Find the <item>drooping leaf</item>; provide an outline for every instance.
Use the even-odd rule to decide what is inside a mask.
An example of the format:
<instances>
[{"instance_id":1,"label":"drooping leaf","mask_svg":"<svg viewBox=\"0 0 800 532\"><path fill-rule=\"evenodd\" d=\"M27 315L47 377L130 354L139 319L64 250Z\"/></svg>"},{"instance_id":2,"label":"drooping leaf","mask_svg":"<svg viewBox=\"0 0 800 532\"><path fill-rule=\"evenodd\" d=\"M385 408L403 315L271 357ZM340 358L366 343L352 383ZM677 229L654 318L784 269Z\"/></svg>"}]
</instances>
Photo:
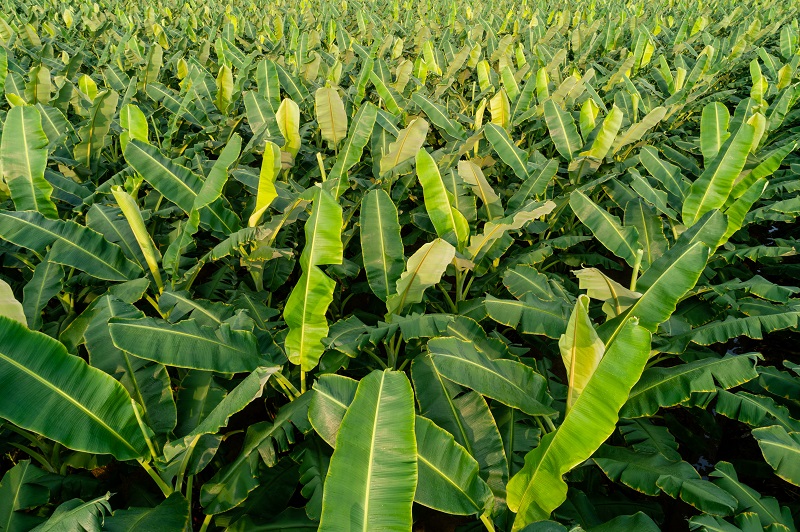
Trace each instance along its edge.
<instances>
[{"instance_id":1,"label":"drooping leaf","mask_svg":"<svg viewBox=\"0 0 800 532\"><path fill-rule=\"evenodd\" d=\"M141 274L141 269L126 258L118 246L107 241L99 234L72 221L49 220L36 211L9 212L0 212L0 237L19 246L41 253L48 246L53 245L48 255L52 262L76 268L100 279L119 281L133 280Z\"/></svg>"},{"instance_id":2,"label":"drooping leaf","mask_svg":"<svg viewBox=\"0 0 800 532\"><path fill-rule=\"evenodd\" d=\"M255 335L248 331L234 329L226 322L215 328L199 325L193 320L186 320L173 324L150 317L137 319L111 318L108 324L110 334L115 346L138 357L173 366L229 373L252 371L259 366L262 360L257 348Z\"/></svg>"},{"instance_id":3,"label":"drooping leaf","mask_svg":"<svg viewBox=\"0 0 800 532\"><path fill-rule=\"evenodd\" d=\"M454 338L434 338L428 342L428 348L431 354L431 360L437 372L449 380L472 389L483 395L494 399L513 408L517 408L530 415L551 416L556 414L555 410L546 405L547 400L544 377L517 361L499 359L491 360L467 342Z\"/></svg>"},{"instance_id":4,"label":"drooping leaf","mask_svg":"<svg viewBox=\"0 0 800 532\"><path fill-rule=\"evenodd\" d=\"M86 452L113 455L121 461L145 456L147 447L133 410L130 397L123 387L111 377L100 371L87 365L82 359L68 354L62 344L41 333L31 331L13 320L0 316L0 375L5 393L0 398L0 416L21 427L62 443L65 447Z\"/></svg>"}]
</instances>

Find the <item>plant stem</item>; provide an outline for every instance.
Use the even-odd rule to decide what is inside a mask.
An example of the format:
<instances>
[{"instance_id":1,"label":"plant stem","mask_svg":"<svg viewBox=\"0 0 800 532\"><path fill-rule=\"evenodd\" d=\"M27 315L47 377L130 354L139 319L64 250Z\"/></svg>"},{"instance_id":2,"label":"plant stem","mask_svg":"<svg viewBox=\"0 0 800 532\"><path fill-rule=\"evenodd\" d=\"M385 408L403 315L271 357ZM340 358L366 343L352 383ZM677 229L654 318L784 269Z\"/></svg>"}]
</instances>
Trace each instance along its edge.
<instances>
[{"instance_id":1,"label":"plant stem","mask_svg":"<svg viewBox=\"0 0 800 532\"><path fill-rule=\"evenodd\" d=\"M137 460L143 468L154 481L162 492L165 498L169 497L173 493L173 489L167 484L164 481L160 476L146 461L142 460Z\"/></svg>"},{"instance_id":2,"label":"plant stem","mask_svg":"<svg viewBox=\"0 0 800 532\"><path fill-rule=\"evenodd\" d=\"M557 429L556 428L553 422L550 418L550 417L545 416L544 419L549 428L549 432L553 432Z\"/></svg>"},{"instance_id":3,"label":"plant stem","mask_svg":"<svg viewBox=\"0 0 800 532\"><path fill-rule=\"evenodd\" d=\"M440 291L441 291L450 307L453 313L457 313L457 310L456 305L451 298L448 293L440 283L439 285Z\"/></svg>"},{"instance_id":4,"label":"plant stem","mask_svg":"<svg viewBox=\"0 0 800 532\"><path fill-rule=\"evenodd\" d=\"M371 358L378 362L382 369L387 369L387 364L378 356L372 351L366 349L365 348L363 352L367 353Z\"/></svg>"},{"instance_id":5,"label":"plant stem","mask_svg":"<svg viewBox=\"0 0 800 532\"><path fill-rule=\"evenodd\" d=\"M274 375L279 384L287 391L287 395L289 395L291 401L302 395L282 373L275 373Z\"/></svg>"},{"instance_id":6,"label":"plant stem","mask_svg":"<svg viewBox=\"0 0 800 532\"><path fill-rule=\"evenodd\" d=\"M213 518L213 514L211 515L206 515L199 532L206 532L210 523Z\"/></svg>"},{"instance_id":7,"label":"plant stem","mask_svg":"<svg viewBox=\"0 0 800 532\"><path fill-rule=\"evenodd\" d=\"M42 454L38 453L34 451L30 448L24 445L12 442L10 445L24 452L32 458L41 464L48 472L52 473L56 473L56 471Z\"/></svg>"},{"instance_id":8,"label":"plant stem","mask_svg":"<svg viewBox=\"0 0 800 532\"><path fill-rule=\"evenodd\" d=\"M146 431L144 423L139 413L137 405L134 399L131 398L131 405L133 409L138 425L150 451L153 461L158 457L153 444Z\"/></svg>"},{"instance_id":9,"label":"plant stem","mask_svg":"<svg viewBox=\"0 0 800 532\"><path fill-rule=\"evenodd\" d=\"M201 436L197 434L192 440L187 447L184 453L184 456L181 463L177 477L175 488L176 491L180 492L182 488L183 483L186 470L194 449Z\"/></svg>"},{"instance_id":10,"label":"plant stem","mask_svg":"<svg viewBox=\"0 0 800 532\"><path fill-rule=\"evenodd\" d=\"M300 372L300 386L301 386L300 390L301 394L305 393L306 391L306 375L305 371L301 369Z\"/></svg>"},{"instance_id":11,"label":"plant stem","mask_svg":"<svg viewBox=\"0 0 800 532\"><path fill-rule=\"evenodd\" d=\"M488 513L484 513L480 518L486 528L489 532L494 532L495 530L494 526Z\"/></svg>"}]
</instances>

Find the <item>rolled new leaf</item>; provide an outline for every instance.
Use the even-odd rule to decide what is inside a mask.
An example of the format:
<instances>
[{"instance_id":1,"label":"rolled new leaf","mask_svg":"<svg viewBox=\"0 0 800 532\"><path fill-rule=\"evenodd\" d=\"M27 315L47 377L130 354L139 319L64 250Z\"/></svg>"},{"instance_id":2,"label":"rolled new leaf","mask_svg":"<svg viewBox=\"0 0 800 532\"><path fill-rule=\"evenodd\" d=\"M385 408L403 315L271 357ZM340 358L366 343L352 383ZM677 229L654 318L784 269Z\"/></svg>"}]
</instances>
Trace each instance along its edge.
<instances>
[{"instance_id":1,"label":"rolled new leaf","mask_svg":"<svg viewBox=\"0 0 800 532\"><path fill-rule=\"evenodd\" d=\"M81 358L68 354L64 345L44 334L31 331L21 324L0 315L0 384L4 392L0 395L0 416L14 424L58 442L70 449L99 454L111 454L120 461L144 457L147 452L147 445L134 413L130 397L121 384L105 373L89 366Z\"/></svg>"}]
</instances>

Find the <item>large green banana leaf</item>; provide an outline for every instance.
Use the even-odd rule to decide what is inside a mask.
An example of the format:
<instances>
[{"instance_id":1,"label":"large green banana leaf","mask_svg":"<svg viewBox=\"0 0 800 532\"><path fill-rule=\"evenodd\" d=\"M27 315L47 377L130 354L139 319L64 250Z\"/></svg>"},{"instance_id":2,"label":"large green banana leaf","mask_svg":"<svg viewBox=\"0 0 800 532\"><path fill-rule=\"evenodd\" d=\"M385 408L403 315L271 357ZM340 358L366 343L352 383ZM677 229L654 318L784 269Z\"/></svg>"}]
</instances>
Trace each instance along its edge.
<instances>
[{"instance_id":1,"label":"large green banana leaf","mask_svg":"<svg viewBox=\"0 0 800 532\"><path fill-rule=\"evenodd\" d=\"M332 300L335 282L324 274L318 266L330 264L341 264L343 255L343 247L341 238L342 224L342 209L329 192L319 189L314 196L312 213L305 225L305 233L306 243L300 258L303 273L287 300L283 315L289 329L284 345L291 363L301 365L303 371L309 371L316 366L324 350L322 339L328 335L328 323L325 315Z\"/></svg>"},{"instance_id":2,"label":"large green banana leaf","mask_svg":"<svg viewBox=\"0 0 800 532\"><path fill-rule=\"evenodd\" d=\"M528 155L517 147L509 137L505 129L495 124L487 124L484 129L484 135L503 162L509 166L520 179L527 180L529 175L528 166Z\"/></svg>"},{"instance_id":3,"label":"large green banana leaf","mask_svg":"<svg viewBox=\"0 0 800 532\"><path fill-rule=\"evenodd\" d=\"M456 443L452 435L424 417L416 416L415 429L419 479L415 497L416 502L442 512L458 515L468 515L479 514L491 508L493 495L489 487L479 475L479 465L467 452L463 447Z\"/></svg>"},{"instance_id":4,"label":"large green banana leaf","mask_svg":"<svg viewBox=\"0 0 800 532\"><path fill-rule=\"evenodd\" d=\"M772 497L764 497L758 492L739 480L737 473L732 464L721 460L716 465L715 470L708 475L712 481L729 493L738 501L737 512L751 512L757 515L762 527L769 527L774 524L781 525L787 530L794 532L795 527L791 512L788 507L781 507L776 499Z\"/></svg>"},{"instance_id":5,"label":"large green banana leaf","mask_svg":"<svg viewBox=\"0 0 800 532\"><path fill-rule=\"evenodd\" d=\"M591 458L608 477L646 495L655 496L662 492L674 498L678 498L701 511L712 515L727 516L733 514L737 506L737 500L724 490L709 481L701 479L700 474L689 463L682 460L672 461L657 453L648 453L622 447L603 445Z\"/></svg>"},{"instance_id":6,"label":"large green banana leaf","mask_svg":"<svg viewBox=\"0 0 800 532\"><path fill-rule=\"evenodd\" d=\"M103 523L103 530L109 532L144 532L156 530L169 531L176 531L184 530L189 526L190 518L190 504L182 494L175 492L154 508L129 508L125 510L115 510L112 515L106 518Z\"/></svg>"},{"instance_id":7,"label":"large green banana leaf","mask_svg":"<svg viewBox=\"0 0 800 532\"><path fill-rule=\"evenodd\" d=\"M90 311L91 317L84 334L85 343L91 366L100 369L119 380L129 393L143 408L142 419L157 434L167 434L175 428L177 421L176 407L172 392L170 377L164 365L131 355L115 346L110 335L108 321L112 318L143 318L145 314L131 304L109 295L96 299Z\"/></svg>"},{"instance_id":8,"label":"large green banana leaf","mask_svg":"<svg viewBox=\"0 0 800 532\"><path fill-rule=\"evenodd\" d=\"M272 423L264 421L248 426L242 450L236 459L218 470L214 476L203 484L200 494L200 501L206 514L218 514L236 507L246 500L249 493L258 487L260 481L258 473L260 463L264 462L269 467L273 467L277 462L277 454L276 447L284 451L288 449L289 442L294 440L294 426L303 431L310 430L307 417L310 394L306 393L290 403L283 406Z\"/></svg>"},{"instance_id":9,"label":"large green banana leaf","mask_svg":"<svg viewBox=\"0 0 800 532\"><path fill-rule=\"evenodd\" d=\"M30 530L45 519L25 511L47 503L50 497L50 491L44 482L49 475L31 464L30 460L24 460L17 463L4 474L0 483L0 530L7 532L24 532Z\"/></svg>"},{"instance_id":10,"label":"large green banana leaf","mask_svg":"<svg viewBox=\"0 0 800 532\"><path fill-rule=\"evenodd\" d=\"M409 530L412 525L411 509L417 485L417 448L414 433L415 414L411 386L405 374L389 371L374 371L360 381L354 398L343 419L336 441L345 443L336 447L331 460L328 474L325 482L320 530L361 530L365 532L376 530Z\"/></svg>"},{"instance_id":11,"label":"large green banana leaf","mask_svg":"<svg viewBox=\"0 0 800 532\"><path fill-rule=\"evenodd\" d=\"M800 432L800 421L793 418L785 407L775 402L772 398L761 395L755 395L742 391L734 393L720 389L717 392L717 400L715 404L715 411L725 416L747 424L752 427L763 427L778 425L788 432Z\"/></svg>"},{"instance_id":12,"label":"large green banana leaf","mask_svg":"<svg viewBox=\"0 0 800 532\"><path fill-rule=\"evenodd\" d=\"M62 290L66 273L62 265L51 261L48 253L40 263L35 267L33 275L23 290L23 307L28 325L33 330L40 330L43 324L42 312L52 298Z\"/></svg>"},{"instance_id":13,"label":"large green banana leaf","mask_svg":"<svg viewBox=\"0 0 800 532\"><path fill-rule=\"evenodd\" d=\"M72 221L50 220L37 211L24 211L18 212L0 211L0 237L16 245L41 253L49 246L53 245L48 255L50 261L79 269L97 278L115 281L135 280L142 272L141 268L126 258L120 247L109 242L101 235Z\"/></svg>"},{"instance_id":14,"label":"large green banana leaf","mask_svg":"<svg viewBox=\"0 0 800 532\"><path fill-rule=\"evenodd\" d=\"M476 392L461 393L464 389L444 378L436 369L429 357L417 357L412 364L412 376L421 415L433 421L452 435L457 443L466 449L479 464L481 477L487 482L495 496L496 506L506 498L506 485L509 472L509 468L504 451L503 441L496 422L484 398Z\"/></svg>"},{"instance_id":15,"label":"large green banana leaf","mask_svg":"<svg viewBox=\"0 0 800 532\"><path fill-rule=\"evenodd\" d=\"M660 323L667 321L674 311L678 303L688 291L694 287L705 267L709 256L709 248L700 241L690 245L676 245L659 258L655 262L639 280L636 289L643 294L621 315L604 323L598 330L598 334L608 345L622 328L626 316L637 316L642 326L654 333Z\"/></svg>"},{"instance_id":16,"label":"large green banana leaf","mask_svg":"<svg viewBox=\"0 0 800 532\"><path fill-rule=\"evenodd\" d=\"M403 244L401 237L401 228L398 218L397 210L388 193L381 189L376 189L371 191L362 199L360 217L360 237L364 266L368 282L372 290L381 300L386 301L389 296L395 292L397 282L403 272L405 265Z\"/></svg>"},{"instance_id":17,"label":"large green banana leaf","mask_svg":"<svg viewBox=\"0 0 800 532\"><path fill-rule=\"evenodd\" d=\"M200 177L189 169L172 161L161 153L159 149L136 139L131 139L124 152L125 160L152 186L166 198L176 204L187 214L191 213L197 197L203 188L203 182ZM239 229L238 217L225 206L223 199L219 198L203 209L200 219L214 230L228 235Z\"/></svg>"},{"instance_id":18,"label":"large green banana leaf","mask_svg":"<svg viewBox=\"0 0 800 532\"><path fill-rule=\"evenodd\" d=\"M717 387L728 388L740 385L758 377L755 367L757 355L738 355L719 358L707 358L667 368L659 367L651 368L644 372L641 378L634 388L621 412L622 416L631 418L636 417L653 416L659 408L674 406L689 399L692 393L716 391Z\"/></svg>"},{"instance_id":19,"label":"large green banana leaf","mask_svg":"<svg viewBox=\"0 0 800 532\"><path fill-rule=\"evenodd\" d=\"M453 338L434 338L428 342L428 348L431 354L431 360L437 372L449 380L472 389L483 395L494 399L508 406L519 409L530 415L547 416L555 416L557 411L547 406L546 385L544 377L523 364L514 360L490 359L474 347L471 342Z\"/></svg>"},{"instance_id":20,"label":"large green banana leaf","mask_svg":"<svg viewBox=\"0 0 800 532\"><path fill-rule=\"evenodd\" d=\"M479 465L462 446L456 443L452 435L424 417L417 415L415 425L419 479L414 501L443 512L461 515L469 515L484 512L494 496L488 486L479 475ZM309 419L319 435L334 448L343 417L354 398L358 385L357 381L335 374L321 376L314 387L314 394L309 409Z\"/></svg>"},{"instance_id":21,"label":"large green banana leaf","mask_svg":"<svg viewBox=\"0 0 800 532\"><path fill-rule=\"evenodd\" d=\"M59 505L48 520L32 530L39 532L54 532L80 530L96 530L100 528L105 514L111 512L111 505L108 501L111 497L111 493L107 491L106 495L85 502L80 499L73 499Z\"/></svg>"},{"instance_id":22,"label":"large green banana leaf","mask_svg":"<svg viewBox=\"0 0 800 532\"><path fill-rule=\"evenodd\" d=\"M758 443L766 462L774 469L777 476L796 486L800 486L800 432L788 432L782 426L774 425L753 430L752 434Z\"/></svg>"},{"instance_id":23,"label":"large green banana leaf","mask_svg":"<svg viewBox=\"0 0 800 532\"><path fill-rule=\"evenodd\" d=\"M62 344L43 334L31 331L15 321L0 315L0 381L3 391L0 395L0 416L18 426L56 441L71 449L93 453L114 455L119 461L143 457L147 452L147 446L141 429L138 424L131 399L121 384L101 371L87 365L82 359L68 354Z\"/></svg>"},{"instance_id":24,"label":"large green banana leaf","mask_svg":"<svg viewBox=\"0 0 800 532\"><path fill-rule=\"evenodd\" d=\"M702 111L700 129L700 145L704 160L706 166L710 165L719 152L725 142L730 136L728 129L730 118L730 114L725 105L720 102L714 102L705 106Z\"/></svg>"},{"instance_id":25,"label":"large green banana leaf","mask_svg":"<svg viewBox=\"0 0 800 532\"><path fill-rule=\"evenodd\" d=\"M259 367L238 384L231 392L221 399L194 429L183 437L169 442L164 446L163 453L164 459L168 462L175 462L179 460L185 463L191 458L192 452L202 436L216 433L223 427L227 426L230 417L243 409L262 394L263 388L267 381L279 368L275 367Z\"/></svg>"},{"instance_id":26,"label":"large green banana leaf","mask_svg":"<svg viewBox=\"0 0 800 532\"><path fill-rule=\"evenodd\" d=\"M111 318L108 323L109 331L114 344L118 348L141 358L172 366L228 373L246 372L252 371L263 362L258 350L256 338L250 331L233 329L227 322L216 328L201 326L194 320L185 320L174 324L154 318L147 317L138 319Z\"/></svg>"},{"instance_id":27,"label":"large green banana leaf","mask_svg":"<svg viewBox=\"0 0 800 532\"><path fill-rule=\"evenodd\" d=\"M651 339L649 331L638 324L638 320L630 318L608 350L581 394L557 430L543 437L540 445L526 455L524 467L508 483L508 504L510 509L517 513L513 527L514 531L523 529L528 523L549 518L550 514L566 500L567 486L563 479L563 475L591 456L611 434L615 428L619 411L627 399L629 392L640 377L649 356Z\"/></svg>"},{"instance_id":28,"label":"large green banana leaf","mask_svg":"<svg viewBox=\"0 0 800 532\"><path fill-rule=\"evenodd\" d=\"M335 187L334 197L338 198L349 186L348 172L361 160L364 148L369 140L373 130L378 112L378 107L368 102L359 107L350 127L350 133L338 155L334 164L328 174L328 183Z\"/></svg>"},{"instance_id":29,"label":"large green banana leaf","mask_svg":"<svg viewBox=\"0 0 800 532\"><path fill-rule=\"evenodd\" d=\"M745 122L731 139L730 137L719 150L718 154L697 180L693 182L682 208L682 216L684 224L690 226L697 222L704 214L714 209L719 209L724 205L732 190L736 179L744 167L752 144L755 137L755 127Z\"/></svg>"},{"instance_id":30,"label":"large green banana leaf","mask_svg":"<svg viewBox=\"0 0 800 532\"><path fill-rule=\"evenodd\" d=\"M487 312L491 318L499 323L516 328L519 332L527 334L543 335L547 337L557 339L566 331L569 314L568 304L563 300L543 300L532 294L527 294L518 300L499 299L487 294L484 304Z\"/></svg>"},{"instance_id":31,"label":"large green banana leaf","mask_svg":"<svg viewBox=\"0 0 800 532\"><path fill-rule=\"evenodd\" d=\"M557 150L567 161L572 161L583 143L575 125L574 119L569 112L563 110L551 99L546 99L543 104L544 113L546 122L550 135Z\"/></svg>"},{"instance_id":32,"label":"large green banana leaf","mask_svg":"<svg viewBox=\"0 0 800 532\"><path fill-rule=\"evenodd\" d=\"M610 251L615 255L625 260L632 268L636 262L637 250L641 248L639 241L639 235L636 228L628 226L624 228L617 218L595 203L580 191L573 191L570 196L570 206L578 217L592 232L597 239Z\"/></svg>"},{"instance_id":33,"label":"large green banana leaf","mask_svg":"<svg viewBox=\"0 0 800 532\"><path fill-rule=\"evenodd\" d=\"M32 210L37 211L48 218L58 218L58 213L55 205L51 199L53 188L44 176L48 155L48 140L42 127L41 115L35 106L18 106L12 108L7 114L3 127L2 141L0 141L0 167L17 211Z\"/></svg>"}]
</instances>

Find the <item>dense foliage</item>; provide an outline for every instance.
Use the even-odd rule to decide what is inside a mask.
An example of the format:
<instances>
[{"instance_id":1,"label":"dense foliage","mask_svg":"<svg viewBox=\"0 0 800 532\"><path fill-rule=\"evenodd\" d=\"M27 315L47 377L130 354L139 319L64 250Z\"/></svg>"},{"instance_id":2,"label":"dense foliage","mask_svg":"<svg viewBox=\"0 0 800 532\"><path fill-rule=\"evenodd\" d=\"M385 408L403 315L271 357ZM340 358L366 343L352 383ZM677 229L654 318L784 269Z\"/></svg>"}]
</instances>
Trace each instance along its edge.
<instances>
[{"instance_id":1,"label":"dense foliage","mask_svg":"<svg viewBox=\"0 0 800 532\"><path fill-rule=\"evenodd\" d=\"M796 287L800 172L800 84L797 5L786 1L565 2L421 0L99 1L14 0L0 15L0 401L0 530L498 530L793 530L800 509L800 358L796 342L800 301Z\"/></svg>"}]
</instances>

